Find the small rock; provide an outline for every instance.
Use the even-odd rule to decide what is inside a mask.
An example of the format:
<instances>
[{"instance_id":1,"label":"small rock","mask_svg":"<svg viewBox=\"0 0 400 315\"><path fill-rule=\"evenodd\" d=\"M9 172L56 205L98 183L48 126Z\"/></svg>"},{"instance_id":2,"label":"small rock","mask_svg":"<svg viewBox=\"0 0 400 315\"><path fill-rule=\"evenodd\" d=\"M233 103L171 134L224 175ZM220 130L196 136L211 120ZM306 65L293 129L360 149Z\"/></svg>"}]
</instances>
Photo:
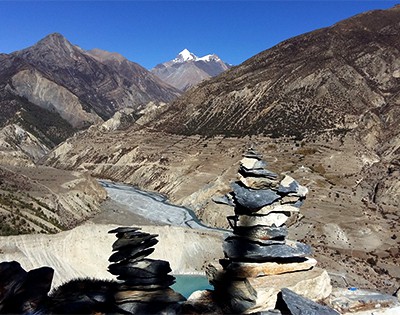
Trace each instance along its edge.
<instances>
[{"instance_id":1,"label":"small rock","mask_svg":"<svg viewBox=\"0 0 400 315\"><path fill-rule=\"evenodd\" d=\"M242 184L243 183L246 187L250 188L255 189L276 188L279 183L279 181L263 177L254 177L248 176L250 177L245 177L240 174L239 174L238 178Z\"/></svg>"},{"instance_id":2,"label":"small rock","mask_svg":"<svg viewBox=\"0 0 400 315\"><path fill-rule=\"evenodd\" d=\"M258 161L258 163L256 162L253 168L246 168L246 167L242 165L239 170L239 173L246 177L247 176L253 176L264 177L272 179L277 179L278 177L278 175L266 169L262 168L255 168L262 165L257 165L261 161Z\"/></svg>"},{"instance_id":3,"label":"small rock","mask_svg":"<svg viewBox=\"0 0 400 315\"><path fill-rule=\"evenodd\" d=\"M290 311L290 315L340 315L339 313L329 307L321 305L317 303L294 292L287 288L284 288L281 290L281 294L278 298L278 306L280 303L280 298Z\"/></svg>"},{"instance_id":4,"label":"small rock","mask_svg":"<svg viewBox=\"0 0 400 315\"><path fill-rule=\"evenodd\" d=\"M247 242L256 243L262 245L270 245L285 244L285 240L270 240L272 239L267 240L263 240L247 237L246 237L233 234L224 239L226 240L224 241L236 240L236 239L240 241L241 242Z\"/></svg>"},{"instance_id":5,"label":"small rock","mask_svg":"<svg viewBox=\"0 0 400 315\"><path fill-rule=\"evenodd\" d=\"M291 203L289 204L296 203L299 199L299 197L297 196L291 196L287 195L287 196L282 197L281 202L282 204L286 204Z\"/></svg>"},{"instance_id":6,"label":"small rock","mask_svg":"<svg viewBox=\"0 0 400 315\"><path fill-rule=\"evenodd\" d=\"M255 150L251 149L249 149L249 150L241 156L249 158L254 158L260 160L264 159L263 158L263 157L260 153Z\"/></svg>"},{"instance_id":7,"label":"small rock","mask_svg":"<svg viewBox=\"0 0 400 315\"><path fill-rule=\"evenodd\" d=\"M227 195L220 196L216 196L212 197L212 199L215 203L220 204L225 204L231 206L235 206L233 199L233 197L229 194L225 194Z\"/></svg>"},{"instance_id":8,"label":"small rock","mask_svg":"<svg viewBox=\"0 0 400 315\"><path fill-rule=\"evenodd\" d=\"M258 158L254 157L244 157L240 162L241 167L245 167L247 169L262 169L267 164L264 162L259 160Z\"/></svg>"},{"instance_id":9,"label":"small rock","mask_svg":"<svg viewBox=\"0 0 400 315\"><path fill-rule=\"evenodd\" d=\"M298 182L291 177L287 175L286 175L283 180L282 180L278 189L278 192L281 193L289 194L293 194L300 197L305 197L308 192L308 190L305 186L301 186Z\"/></svg>"},{"instance_id":10,"label":"small rock","mask_svg":"<svg viewBox=\"0 0 400 315\"><path fill-rule=\"evenodd\" d=\"M255 209L260 208L266 205L268 205L279 199L281 197L277 193L269 189L265 190L264 189L258 190L254 190L241 186L237 183L233 183L232 186L233 191L235 200L238 203L242 206L249 209Z\"/></svg>"}]
</instances>

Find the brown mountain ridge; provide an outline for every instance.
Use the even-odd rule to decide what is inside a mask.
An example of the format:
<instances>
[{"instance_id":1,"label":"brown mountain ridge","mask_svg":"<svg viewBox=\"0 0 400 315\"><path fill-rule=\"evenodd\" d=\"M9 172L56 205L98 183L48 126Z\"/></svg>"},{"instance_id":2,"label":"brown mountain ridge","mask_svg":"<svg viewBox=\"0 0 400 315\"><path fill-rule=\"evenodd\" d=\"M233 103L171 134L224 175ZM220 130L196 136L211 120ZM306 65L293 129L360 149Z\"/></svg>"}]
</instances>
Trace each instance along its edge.
<instances>
[{"instance_id":1,"label":"brown mountain ridge","mask_svg":"<svg viewBox=\"0 0 400 315\"><path fill-rule=\"evenodd\" d=\"M136 113L149 103L167 103L182 93L163 82L141 66L122 57L118 58L112 58L115 54L100 50L86 51L72 44L60 34L56 33L47 36L31 47L9 54L0 54L0 109L3 114L0 119L0 127L13 122L19 124L52 146L72 135L74 131L108 119L114 115L116 111L129 107L133 109ZM49 122L47 128L40 128L44 121ZM53 130L54 136L44 130ZM46 117L41 119L37 116ZM43 129L42 133L37 131Z\"/></svg>"},{"instance_id":2,"label":"brown mountain ridge","mask_svg":"<svg viewBox=\"0 0 400 315\"><path fill-rule=\"evenodd\" d=\"M155 122L155 128L178 134L227 135L263 134L275 137L284 136L293 136L299 138L315 133L321 134L329 131L342 132L372 122L376 118L385 130L397 125L397 107L399 103L400 57L400 45L398 41L400 29L400 6L391 9L364 13L326 28L315 31L289 39L268 50L262 52L215 78L201 84L174 102L168 111Z\"/></svg>"}]
</instances>

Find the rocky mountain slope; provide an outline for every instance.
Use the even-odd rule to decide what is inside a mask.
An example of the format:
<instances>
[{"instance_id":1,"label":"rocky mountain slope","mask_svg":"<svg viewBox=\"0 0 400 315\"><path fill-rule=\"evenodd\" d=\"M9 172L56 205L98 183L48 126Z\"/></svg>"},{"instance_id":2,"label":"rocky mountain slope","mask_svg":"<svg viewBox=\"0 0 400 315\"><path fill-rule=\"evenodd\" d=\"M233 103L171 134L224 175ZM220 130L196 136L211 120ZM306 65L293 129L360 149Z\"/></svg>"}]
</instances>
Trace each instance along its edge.
<instances>
[{"instance_id":1,"label":"rocky mountain slope","mask_svg":"<svg viewBox=\"0 0 400 315\"><path fill-rule=\"evenodd\" d=\"M114 131L98 126L72 138L56 148L47 156L46 163L60 168L89 170L94 175L128 183L167 194L172 201L192 208L203 221L211 225L227 227L225 218L233 209L213 202L211 198L230 191L229 182L235 179L237 164L247 146L254 143L276 173L289 173L310 190L304 209L304 219L294 228L292 238L303 239L316 249L316 258L335 276L338 281L376 287L388 292L400 284L399 233L396 228L399 218L400 192L398 182L400 145L397 109L399 102L399 59L400 6L388 10L368 12L338 23L333 26L290 39L250 59L242 64L190 90L150 123Z\"/></svg>"},{"instance_id":2,"label":"rocky mountain slope","mask_svg":"<svg viewBox=\"0 0 400 315\"><path fill-rule=\"evenodd\" d=\"M155 66L151 71L154 74L164 81L182 91L185 91L201 82L217 75L229 69L231 66L223 61L215 54L198 57L186 49L185 49L179 53L175 59Z\"/></svg>"},{"instance_id":3,"label":"rocky mountain slope","mask_svg":"<svg viewBox=\"0 0 400 315\"><path fill-rule=\"evenodd\" d=\"M200 84L173 103L168 112L163 114L156 126L165 131L182 134L200 134L210 136L218 134L226 135L263 134L275 137L284 136L293 136L301 138L314 133L342 132L359 126L362 130L376 129L380 136L393 133L393 127L398 126L397 106L399 103L400 81L400 45L397 39L400 31L400 6L387 10L381 10L364 13L331 26L289 39L249 59L242 64L210 80Z\"/></svg>"},{"instance_id":4,"label":"rocky mountain slope","mask_svg":"<svg viewBox=\"0 0 400 315\"><path fill-rule=\"evenodd\" d=\"M4 54L0 55L0 109L3 114L0 119L0 126L7 124L12 120L44 141L54 145L69 136L77 129L81 129L110 118L118 110L128 107L139 110L150 102L157 103L166 103L178 96L180 92L162 81L141 66L126 59L119 55L99 50L86 51L72 44L60 34L56 33L46 37L33 46L8 55ZM48 126L40 127L44 120ZM47 134L40 129L53 131Z\"/></svg>"},{"instance_id":5,"label":"rocky mountain slope","mask_svg":"<svg viewBox=\"0 0 400 315\"><path fill-rule=\"evenodd\" d=\"M97 182L87 174L58 170L47 167L22 166L0 165L0 235L26 234L37 233L53 233L72 228L98 213L100 203L106 199L106 192Z\"/></svg>"}]
</instances>

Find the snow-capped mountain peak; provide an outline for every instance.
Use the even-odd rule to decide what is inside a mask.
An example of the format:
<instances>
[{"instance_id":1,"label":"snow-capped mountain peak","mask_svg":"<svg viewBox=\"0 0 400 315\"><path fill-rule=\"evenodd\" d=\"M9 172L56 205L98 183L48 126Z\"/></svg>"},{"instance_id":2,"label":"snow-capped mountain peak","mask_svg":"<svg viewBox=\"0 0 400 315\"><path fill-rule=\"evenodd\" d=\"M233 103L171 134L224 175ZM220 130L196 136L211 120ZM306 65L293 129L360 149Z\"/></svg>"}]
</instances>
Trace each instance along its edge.
<instances>
[{"instance_id":1,"label":"snow-capped mountain peak","mask_svg":"<svg viewBox=\"0 0 400 315\"><path fill-rule=\"evenodd\" d=\"M198 57L189 51L189 50L185 48L185 49L181 51L173 61L175 62L179 62L194 61L198 60Z\"/></svg>"},{"instance_id":2,"label":"snow-capped mountain peak","mask_svg":"<svg viewBox=\"0 0 400 315\"><path fill-rule=\"evenodd\" d=\"M204 80L217 75L231 67L231 66L223 61L215 54L209 54L199 58L187 49L184 49L177 55L175 59L159 64L150 71L162 80L182 91L186 90Z\"/></svg>"},{"instance_id":3,"label":"snow-capped mountain peak","mask_svg":"<svg viewBox=\"0 0 400 315\"><path fill-rule=\"evenodd\" d=\"M220 61L220 58L215 54L210 54L199 58L198 57L196 61Z\"/></svg>"}]
</instances>

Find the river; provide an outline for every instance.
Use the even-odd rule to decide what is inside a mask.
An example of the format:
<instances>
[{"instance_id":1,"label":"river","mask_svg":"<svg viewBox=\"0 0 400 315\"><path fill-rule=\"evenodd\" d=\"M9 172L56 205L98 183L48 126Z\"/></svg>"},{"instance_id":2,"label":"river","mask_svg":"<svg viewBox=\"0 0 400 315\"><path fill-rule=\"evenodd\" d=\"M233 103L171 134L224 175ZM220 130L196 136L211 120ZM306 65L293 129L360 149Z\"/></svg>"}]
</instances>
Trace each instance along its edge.
<instances>
[{"instance_id":1,"label":"river","mask_svg":"<svg viewBox=\"0 0 400 315\"><path fill-rule=\"evenodd\" d=\"M132 186L113 182L105 180L99 180L99 182L106 190L110 198L124 206L127 210L146 218L156 223L187 227L197 229L211 229L200 222L195 215L193 211L187 208L170 204L165 196L155 193L143 191Z\"/></svg>"}]
</instances>

